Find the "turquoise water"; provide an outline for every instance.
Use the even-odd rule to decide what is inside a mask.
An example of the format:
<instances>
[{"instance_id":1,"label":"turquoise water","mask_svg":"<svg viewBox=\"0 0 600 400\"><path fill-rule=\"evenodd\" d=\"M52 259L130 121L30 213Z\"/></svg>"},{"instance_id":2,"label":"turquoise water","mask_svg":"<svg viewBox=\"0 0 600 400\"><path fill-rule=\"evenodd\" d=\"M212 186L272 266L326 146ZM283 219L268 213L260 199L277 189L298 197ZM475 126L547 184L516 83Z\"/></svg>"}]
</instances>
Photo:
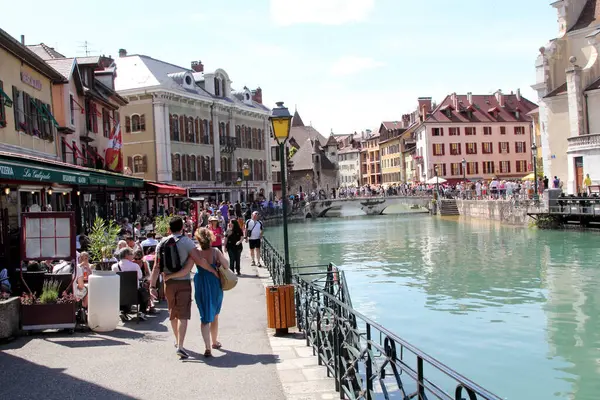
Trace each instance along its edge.
<instances>
[{"instance_id":1,"label":"turquoise water","mask_svg":"<svg viewBox=\"0 0 600 400\"><path fill-rule=\"evenodd\" d=\"M441 219L423 215L388 215L386 216L320 219L289 225L291 261L295 265L317 264L332 262L345 269L354 306L392 331L489 390L506 399L552 399L595 400L600 398L600 235L588 232L541 231L533 229L503 226L485 221ZM271 227L266 232L267 238L281 249L281 227Z\"/></svg>"}]
</instances>

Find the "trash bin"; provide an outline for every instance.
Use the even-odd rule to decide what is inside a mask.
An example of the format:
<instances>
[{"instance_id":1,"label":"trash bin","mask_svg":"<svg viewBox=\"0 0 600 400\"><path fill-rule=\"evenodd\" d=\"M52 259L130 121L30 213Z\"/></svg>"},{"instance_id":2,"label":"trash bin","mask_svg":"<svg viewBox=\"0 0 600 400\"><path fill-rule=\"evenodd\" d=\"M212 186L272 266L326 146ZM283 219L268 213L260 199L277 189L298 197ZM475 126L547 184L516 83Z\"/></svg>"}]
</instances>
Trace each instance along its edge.
<instances>
[{"instance_id":1,"label":"trash bin","mask_svg":"<svg viewBox=\"0 0 600 400\"><path fill-rule=\"evenodd\" d=\"M277 330L287 330L287 328L296 326L295 304L294 289L294 285L281 285L277 286L270 286L266 288L267 316L268 327Z\"/></svg>"}]
</instances>

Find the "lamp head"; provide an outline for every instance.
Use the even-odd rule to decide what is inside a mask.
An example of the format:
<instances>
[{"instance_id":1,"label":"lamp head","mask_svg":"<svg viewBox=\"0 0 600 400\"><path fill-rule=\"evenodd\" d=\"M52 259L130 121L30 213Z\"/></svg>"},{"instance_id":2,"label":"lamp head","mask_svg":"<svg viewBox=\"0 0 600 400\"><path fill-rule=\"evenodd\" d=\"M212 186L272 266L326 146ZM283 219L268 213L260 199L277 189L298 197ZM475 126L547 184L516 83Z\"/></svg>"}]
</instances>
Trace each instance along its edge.
<instances>
[{"instance_id":1,"label":"lamp head","mask_svg":"<svg viewBox=\"0 0 600 400\"><path fill-rule=\"evenodd\" d=\"M243 173L244 177L248 177L250 174L250 169L248 164L246 162L243 166Z\"/></svg>"},{"instance_id":2,"label":"lamp head","mask_svg":"<svg viewBox=\"0 0 600 400\"><path fill-rule=\"evenodd\" d=\"M283 102L277 102L277 107L272 110L272 115L270 118L274 137L278 143L284 143L288 138L291 127L291 123L292 117L287 108L285 107Z\"/></svg>"}]
</instances>

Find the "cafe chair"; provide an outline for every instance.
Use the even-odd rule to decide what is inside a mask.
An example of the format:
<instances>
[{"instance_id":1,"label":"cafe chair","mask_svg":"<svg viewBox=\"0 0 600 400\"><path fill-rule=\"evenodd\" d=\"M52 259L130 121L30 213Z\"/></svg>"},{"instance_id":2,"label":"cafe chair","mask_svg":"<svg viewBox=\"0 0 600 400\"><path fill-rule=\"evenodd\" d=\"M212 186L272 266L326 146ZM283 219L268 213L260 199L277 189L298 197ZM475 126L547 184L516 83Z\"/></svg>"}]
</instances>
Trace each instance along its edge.
<instances>
[{"instance_id":1,"label":"cafe chair","mask_svg":"<svg viewBox=\"0 0 600 400\"><path fill-rule=\"evenodd\" d=\"M138 286L137 271L121 271L116 273L120 278L120 308L124 317L124 321L134 320L139 323L140 319L139 316L140 308L138 300ZM134 306L136 307L136 316L130 319L129 314L133 313L131 311Z\"/></svg>"}]
</instances>

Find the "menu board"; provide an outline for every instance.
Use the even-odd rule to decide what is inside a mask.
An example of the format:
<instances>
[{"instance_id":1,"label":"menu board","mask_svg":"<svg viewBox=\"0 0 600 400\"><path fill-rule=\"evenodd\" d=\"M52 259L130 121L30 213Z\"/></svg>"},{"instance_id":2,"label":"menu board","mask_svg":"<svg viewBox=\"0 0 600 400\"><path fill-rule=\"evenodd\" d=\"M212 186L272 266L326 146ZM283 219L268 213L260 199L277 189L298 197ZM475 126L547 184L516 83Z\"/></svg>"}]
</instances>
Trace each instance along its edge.
<instances>
[{"instance_id":1,"label":"menu board","mask_svg":"<svg viewBox=\"0 0 600 400\"><path fill-rule=\"evenodd\" d=\"M37 260L70 260L74 259L76 254L75 243L74 220L74 213L70 212L42 212L38 213L22 213L21 246L22 261Z\"/></svg>"}]
</instances>

